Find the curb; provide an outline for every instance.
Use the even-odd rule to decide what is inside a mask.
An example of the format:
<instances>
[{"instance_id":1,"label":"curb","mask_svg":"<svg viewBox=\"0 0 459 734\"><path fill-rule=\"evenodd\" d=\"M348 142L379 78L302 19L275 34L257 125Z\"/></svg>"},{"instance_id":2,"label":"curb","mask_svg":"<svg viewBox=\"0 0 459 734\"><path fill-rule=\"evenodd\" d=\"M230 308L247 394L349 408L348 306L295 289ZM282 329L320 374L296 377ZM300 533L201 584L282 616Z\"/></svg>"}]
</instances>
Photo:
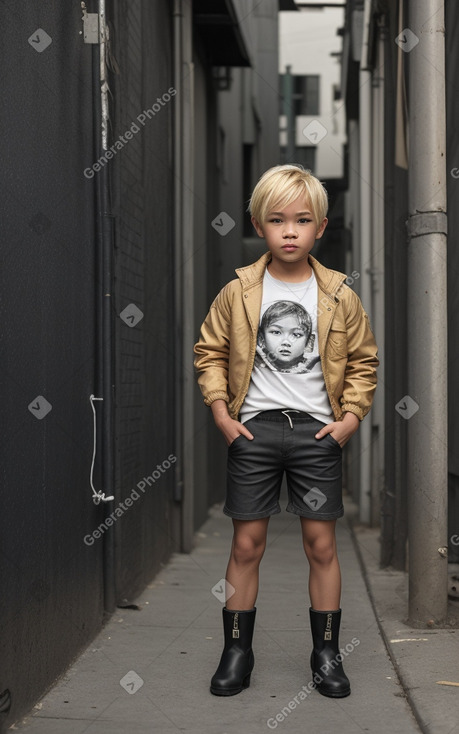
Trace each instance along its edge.
<instances>
[{"instance_id":1,"label":"curb","mask_svg":"<svg viewBox=\"0 0 459 734\"><path fill-rule=\"evenodd\" d=\"M419 726L422 734L431 734L431 730L429 726L425 724L416 704L411 695L410 690L405 683L401 669L395 656L388 637L384 628L380 620L372 588L369 579L364 559L354 531L354 518L352 512L347 514L347 522L350 532L352 542L358 560L362 575L376 621L388 655L396 673L398 681L400 685L414 718Z\"/></svg>"}]
</instances>

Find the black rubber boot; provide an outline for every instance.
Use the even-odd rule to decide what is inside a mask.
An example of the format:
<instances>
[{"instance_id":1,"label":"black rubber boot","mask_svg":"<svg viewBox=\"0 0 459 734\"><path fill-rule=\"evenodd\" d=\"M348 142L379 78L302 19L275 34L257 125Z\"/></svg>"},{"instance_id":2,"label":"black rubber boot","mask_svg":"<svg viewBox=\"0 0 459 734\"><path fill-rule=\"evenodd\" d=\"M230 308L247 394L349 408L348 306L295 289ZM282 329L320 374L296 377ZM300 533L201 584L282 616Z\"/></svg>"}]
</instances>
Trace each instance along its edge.
<instances>
[{"instance_id":1,"label":"black rubber boot","mask_svg":"<svg viewBox=\"0 0 459 734\"><path fill-rule=\"evenodd\" d=\"M250 685L251 672L254 666L254 657L252 649L252 642L256 612L256 608L244 611L230 610L222 608L225 645L218 668L211 681L210 690L212 694L222 696L229 696L237 694Z\"/></svg>"},{"instance_id":2,"label":"black rubber boot","mask_svg":"<svg viewBox=\"0 0 459 734\"><path fill-rule=\"evenodd\" d=\"M341 609L334 611L317 611L310 608L310 619L313 642L313 650L311 656L311 666L317 690L323 695L336 698L347 697L350 693L350 682L344 672L342 664L342 656L339 649L339 634L341 615Z\"/></svg>"}]
</instances>

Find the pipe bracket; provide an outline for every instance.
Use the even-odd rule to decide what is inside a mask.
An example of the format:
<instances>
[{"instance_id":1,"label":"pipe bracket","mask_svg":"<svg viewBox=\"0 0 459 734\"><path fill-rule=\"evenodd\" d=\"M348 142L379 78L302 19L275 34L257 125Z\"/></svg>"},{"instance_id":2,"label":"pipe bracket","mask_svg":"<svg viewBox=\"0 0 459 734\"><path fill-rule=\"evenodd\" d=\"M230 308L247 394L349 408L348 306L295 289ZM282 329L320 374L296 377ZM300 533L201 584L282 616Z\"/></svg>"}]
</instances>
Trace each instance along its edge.
<instances>
[{"instance_id":1,"label":"pipe bracket","mask_svg":"<svg viewBox=\"0 0 459 734\"><path fill-rule=\"evenodd\" d=\"M429 212L420 212L410 216L406 222L407 232L410 239L420 236L436 233L447 235L447 217L446 212L438 211L433 211Z\"/></svg>"}]
</instances>

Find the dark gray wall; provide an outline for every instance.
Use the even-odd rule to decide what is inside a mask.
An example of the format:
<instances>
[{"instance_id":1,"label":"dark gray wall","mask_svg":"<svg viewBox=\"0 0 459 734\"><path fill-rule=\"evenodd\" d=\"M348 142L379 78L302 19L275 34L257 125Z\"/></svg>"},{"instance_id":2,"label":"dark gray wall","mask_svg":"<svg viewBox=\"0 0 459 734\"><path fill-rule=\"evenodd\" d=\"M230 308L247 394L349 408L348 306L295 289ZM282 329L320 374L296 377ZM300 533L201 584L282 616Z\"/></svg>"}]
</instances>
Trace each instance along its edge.
<instances>
[{"instance_id":1,"label":"dark gray wall","mask_svg":"<svg viewBox=\"0 0 459 734\"><path fill-rule=\"evenodd\" d=\"M104 585L109 584L118 603L136 596L179 543L179 508L173 497L176 477L170 455L175 455L173 375L174 355L174 267L172 249L172 132L173 98L119 151L109 165L110 202L114 233L112 306L113 334L115 453L115 504L94 506L89 481L94 424L88 396L101 393L100 316L102 300L99 239L100 173L90 179L82 174L97 158L94 142L101 131L92 106L100 93L92 72L98 73L98 47L83 44L80 3L53 0L45 4L1 3L3 99L7 100L0 139L2 166L2 339L1 370L4 417L2 424L2 495L0 571L2 580L1 611L0 693L9 688L12 704L8 717L0 713L0 729L25 714L96 635L104 622ZM106 4L114 55L120 74L111 73L109 146L130 127L140 113L173 86L171 16L169 2L121 1ZM82 540L149 474L155 481L101 539L88 546ZM116 536L115 572L112 579L104 565L104 549L110 533ZM133 302L143 313L143 319L132 329L118 316L123 309ZM99 445L95 475L96 489L113 489L101 485L101 454ZM52 410L39 420L45 398ZM52 42L41 51L46 31Z\"/></svg>"},{"instance_id":2,"label":"dark gray wall","mask_svg":"<svg viewBox=\"0 0 459 734\"><path fill-rule=\"evenodd\" d=\"M385 46L385 187L384 191L385 207L385 338L387 359L385 365L385 431L388 438L385 442L385 484L382 489L381 504L381 528L382 536L381 561L383 566L391 565L405 571L407 531L407 485L406 474L407 422L394 410L394 406L407 392L407 341L406 320L407 248L406 221L408 217L408 179L406 170L395 165L395 140L396 136L395 117L397 58L397 47L392 40L397 34L397 2L391 2L391 13L386 16L388 24Z\"/></svg>"},{"instance_id":3,"label":"dark gray wall","mask_svg":"<svg viewBox=\"0 0 459 734\"><path fill-rule=\"evenodd\" d=\"M211 226L211 222L220 211L217 207L218 199L215 183L218 175L215 158L215 148L217 136L216 95L209 68L206 63L204 50L200 44L199 37L195 34L194 45L194 154L195 158L193 195L194 205L194 294L195 334L197 335L202 322L217 291L216 284L217 262L214 238L218 236ZM196 529L207 519L208 507L221 497L222 488L216 480L212 468L219 445L217 433L210 411L203 403L201 393L195 379L194 406L194 487L194 525Z\"/></svg>"},{"instance_id":4,"label":"dark gray wall","mask_svg":"<svg viewBox=\"0 0 459 734\"><path fill-rule=\"evenodd\" d=\"M12 702L9 723L26 711L99 630L103 619L102 543L89 548L82 538L99 519L101 512L90 499L89 472L92 454L92 414L88 397L95 391L95 351L96 309L94 183L83 177L83 169L93 163L92 48L82 44L80 4L64 0L38 4L5 2L0 5L2 89L2 131L0 136L2 188L2 312L1 369L3 418L1 424L2 507L0 535L1 615L0 692L9 688ZM45 399L52 409L40 420ZM44 31L52 42L40 52L44 41Z\"/></svg>"},{"instance_id":5,"label":"dark gray wall","mask_svg":"<svg viewBox=\"0 0 459 734\"><path fill-rule=\"evenodd\" d=\"M114 310L116 342L115 359L116 383L116 495L123 501L146 475L154 478L116 527L116 600L131 599L143 589L172 551L179 548L180 539L174 524L174 507L175 465L167 458L176 452L174 437L174 286L172 188L173 165L172 142L174 98L163 97L173 85L172 54L172 17L169 3L164 0L157 2L118 0L113 7L114 29L112 47L120 72L111 76L116 102L113 108L113 141L135 124L139 129L114 159L112 186L115 223ZM145 315L134 327L129 327L119 314L132 303ZM137 117L155 104L152 115L142 126Z\"/></svg>"}]
</instances>

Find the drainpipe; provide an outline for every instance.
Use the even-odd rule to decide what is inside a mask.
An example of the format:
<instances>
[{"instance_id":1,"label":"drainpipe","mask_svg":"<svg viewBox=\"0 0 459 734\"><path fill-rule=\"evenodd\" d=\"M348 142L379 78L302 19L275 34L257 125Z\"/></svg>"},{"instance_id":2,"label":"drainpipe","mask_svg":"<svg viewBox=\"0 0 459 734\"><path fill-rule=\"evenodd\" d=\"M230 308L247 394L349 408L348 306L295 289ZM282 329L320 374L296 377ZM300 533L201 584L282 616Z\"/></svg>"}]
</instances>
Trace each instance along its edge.
<instances>
[{"instance_id":1,"label":"drainpipe","mask_svg":"<svg viewBox=\"0 0 459 734\"><path fill-rule=\"evenodd\" d=\"M374 192L373 203L371 250L372 267L370 272L372 292L372 326L377 340L380 363L378 371L379 388L376 392L370 417L372 436L372 448L371 470L372 474L371 491L370 524L375 527L381 524L381 511L380 492L385 480L384 473L384 442L385 438L384 421L384 388L385 346L384 342L385 328L384 270L385 254L384 229L384 126L385 112L384 107L385 85L384 55L385 51L386 20L383 16L378 23L376 46L377 54L376 69L372 78L373 101L372 134L373 143L372 186Z\"/></svg>"},{"instance_id":2,"label":"drainpipe","mask_svg":"<svg viewBox=\"0 0 459 734\"><path fill-rule=\"evenodd\" d=\"M405 402L412 415L408 419L408 519L409 557L409 621L412 626L423 627L443 624L447 616L447 493L448 482L447 461L448 414L447 395L447 275L446 164L444 1L440 0L408 0L408 27L420 41L409 52L409 158L408 281L408 393L411 403Z\"/></svg>"},{"instance_id":3,"label":"drainpipe","mask_svg":"<svg viewBox=\"0 0 459 734\"><path fill-rule=\"evenodd\" d=\"M176 275L174 298L175 319L174 356L174 393L175 397L174 436L177 459L175 466L174 501L178 503L182 503L183 489L183 441L182 436L183 416L182 371L183 348L182 341L182 322L183 302L181 282L182 243L183 239L182 212L182 118L183 114L182 103L183 98L182 89L182 29L183 17L181 0L174 0L173 21L174 77L174 87L177 93L174 108L174 214L174 267Z\"/></svg>"},{"instance_id":4,"label":"drainpipe","mask_svg":"<svg viewBox=\"0 0 459 734\"><path fill-rule=\"evenodd\" d=\"M193 546L194 524L194 410L195 375L193 363L193 350L195 330L194 317L193 213L194 209L193 191L194 187L194 104L192 45L192 27L191 4L183 0L174 0L173 18L174 38L174 84L177 91L175 106L174 139L174 213L175 227L174 232L175 280L175 345L176 349L175 368L175 392L176 398L175 433L177 444L177 467L175 499L181 502L180 552L190 552Z\"/></svg>"},{"instance_id":5,"label":"drainpipe","mask_svg":"<svg viewBox=\"0 0 459 734\"><path fill-rule=\"evenodd\" d=\"M292 66L287 64L283 78L284 113L286 120L286 134L287 138L286 153L286 163L291 164L295 162L296 128L295 129L296 120L294 112L293 89L293 77L291 71Z\"/></svg>"},{"instance_id":6,"label":"drainpipe","mask_svg":"<svg viewBox=\"0 0 459 734\"><path fill-rule=\"evenodd\" d=\"M102 448L102 486L106 495L115 495L113 461L113 400L114 392L112 362L112 303L111 299L112 279L113 223L111 212L108 166L102 166L97 176L97 187L98 265L99 269L98 280L101 286L98 292L98 311L99 317L98 340L98 360L101 367L98 375L97 394L103 397L101 404L102 418L98 443ZM99 44L93 47L94 88L97 92L94 107L97 134L96 139L96 160L108 149L108 100L107 73L105 64L106 24L105 0L98 0L99 26ZM114 527L104 534L104 579L104 612L106 617L110 616L116 608L115 578ZM107 517L113 509L113 505L107 502L103 504ZM115 496L115 503L119 499Z\"/></svg>"},{"instance_id":7,"label":"drainpipe","mask_svg":"<svg viewBox=\"0 0 459 734\"><path fill-rule=\"evenodd\" d=\"M360 110L359 114L360 134L359 138L360 150L360 294L363 305L372 324L371 301L371 248L372 226L372 210L371 181L372 177L371 154L371 74L368 57L368 38L371 13L371 0L365 0L364 9L362 46L359 78ZM360 442L360 487L359 506L360 522L369 524L371 519L371 413L362 422L359 430Z\"/></svg>"}]
</instances>

